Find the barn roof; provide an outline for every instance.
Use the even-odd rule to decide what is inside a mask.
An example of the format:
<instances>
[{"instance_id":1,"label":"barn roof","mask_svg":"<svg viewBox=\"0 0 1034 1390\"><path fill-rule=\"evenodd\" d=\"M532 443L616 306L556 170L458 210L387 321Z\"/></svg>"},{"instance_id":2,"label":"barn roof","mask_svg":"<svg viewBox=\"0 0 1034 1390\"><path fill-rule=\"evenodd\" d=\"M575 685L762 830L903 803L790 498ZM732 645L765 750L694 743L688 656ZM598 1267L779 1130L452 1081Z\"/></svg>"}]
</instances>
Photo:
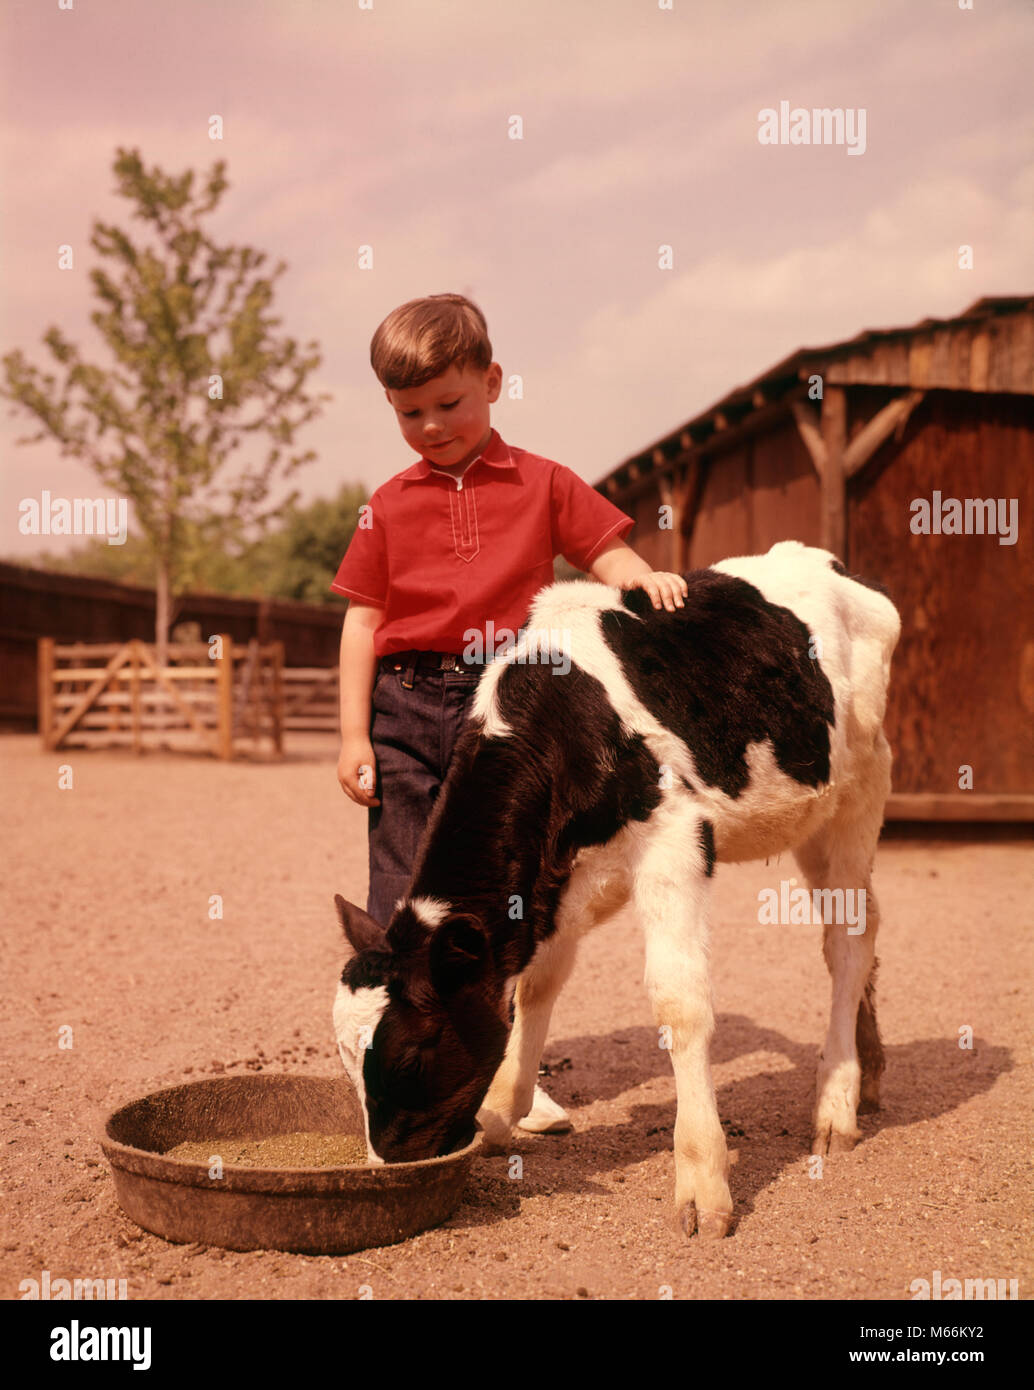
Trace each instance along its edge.
<instances>
[{"instance_id":1,"label":"barn roof","mask_svg":"<svg viewBox=\"0 0 1034 1390\"><path fill-rule=\"evenodd\" d=\"M619 464L595 485L613 496L640 485L654 469L661 469L704 445L716 444L726 431L802 392L802 384L816 374L828 385L893 387L915 391L936 389L1034 394L1034 295L983 297L953 319L928 318L907 327L863 330L853 338L822 347L801 348Z\"/></svg>"}]
</instances>

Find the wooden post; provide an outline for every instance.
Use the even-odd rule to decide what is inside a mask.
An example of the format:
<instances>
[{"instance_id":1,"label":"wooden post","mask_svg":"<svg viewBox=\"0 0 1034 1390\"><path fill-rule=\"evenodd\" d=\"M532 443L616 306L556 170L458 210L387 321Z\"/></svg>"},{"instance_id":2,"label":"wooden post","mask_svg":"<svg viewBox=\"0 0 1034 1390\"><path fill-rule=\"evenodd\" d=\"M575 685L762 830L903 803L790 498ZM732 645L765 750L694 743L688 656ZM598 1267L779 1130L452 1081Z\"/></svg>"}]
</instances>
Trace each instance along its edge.
<instances>
[{"instance_id":1,"label":"wooden post","mask_svg":"<svg viewBox=\"0 0 1034 1390\"><path fill-rule=\"evenodd\" d=\"M844 467L844 455L846 444L846 390L842 387L832 387L827 385L823 392L821 426L825 455L821 481L821 522L822 546L846 564L846 491Z\"/></svg>"},{"instance_id":2,"label":"wooden post","mask_svg":"<svg viewBox=\"0 0 1034 1390\"><path fill-rule=\"evenodd\" d=\"M220 759L233 760L233 640L229 634L220 634L220 640L222 655L217 664L217 727L216 754Z\"/></svg>"},{"instance_id":3,"label":"wooden post","mask_svg":"<svg viewBox=\"0 0 1034 1390\"><path fill-rule=\"evenodd\" d=\"M117 744L117 736L121 728L120 706L116 699L109 708L109 733L116 736L114 740ZM121 694L121 682L116 680L111 683L110 692L117 696Z\"/></svg>"},{"instance_id":4,"label":"wooden post","mask_svg":"<svg viewBox=\"0 0 1034 1390\"><path fill-rule=\"evenodd\" d=\"M669 557L670 572L679 573L683 570L682 548L683 550L682 523L683 510L681 489L675 488L672 492L672 525L669 538Z\"/></svg>"},{"instance_id":5,"label":"wooden post","mask_svg":"<svg viewBox=\"0 0 1034 1390\"><path fill-rule=\"evenodd\" d=\"M138 640L134 639L131 644L132 651L131 662L131 710L132 744L134 754L139 755L142 751L142 706L140 645Z\"/></svg>"},{"instance_id":6,"label":"wooden post","mask_svg":"<svg viewBox=\"0 0 1034 1390\"><path fill-rule=\"evenodd\" d=\"M789 405L798 428L799 435L808 452L817 476L821 481L825 467L826 450L821 429L821 417L803 400L792 400Z\"/></svg>"},{"instance_id":7,"label":"wooden post","mask_svg":"<svg viewBox=\"0 0 1034 1390\"><path fill-rule=\"evenodd\" d=\"M678 572L680 567L681 515L681 495L673 483L672 476L662 476L658 477L658 493L662 504L670 509L671 513L668 545L667 566L671 572Z\"/></svg>"},{"instance_id":8,"label":"wooden post","mask_svg":"<svg viewBox=\"0 0 1034 1390\"><path fill-rule=\"evenodd\" d=\"M243 667L240 681L236 691L236 722L240 734L249 734L254 738L260 731L257 725L261 715L260 707L261 667L260 646L257 639L251 638L248 643L246 660Z\"/></svg>"},{"instance_id":9,"label":"wooden post","mask_svg":"<svg viewBox=\"0 0 1034 1390\"><path fill-rule=\"evenodd\" d=\"M54 683L53 676L55 665L54 639L45 637L38 639L38 725L44 751L50 751L53 747L54 717Z\"/></svg>"},{"instance_id":10,"label":"wooden post","mask_svg":"<svg viewBox=\"0 0 1034 1390\"><path fill-rule=\"evenodd\" d=\"M283 754L284 700L282 673L284 654L284 645L282 641L277 641L272 644L272 689L271 694L273 738L274 748L277 754Z\"/></svg>"}]
</instances>

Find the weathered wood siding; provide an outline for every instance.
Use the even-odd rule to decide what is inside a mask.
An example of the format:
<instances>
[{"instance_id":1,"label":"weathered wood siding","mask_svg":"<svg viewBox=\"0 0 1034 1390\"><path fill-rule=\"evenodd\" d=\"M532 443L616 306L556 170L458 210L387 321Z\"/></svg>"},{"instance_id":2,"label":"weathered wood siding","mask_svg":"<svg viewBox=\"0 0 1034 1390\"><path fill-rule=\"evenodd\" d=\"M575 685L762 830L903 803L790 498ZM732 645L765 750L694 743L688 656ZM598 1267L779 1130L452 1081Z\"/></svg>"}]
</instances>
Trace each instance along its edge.
<instances>
[{"instance_id":1,"label":"weathered wood siding","mask_svg":"<svg viewBox=\"0 0 1034 1390\"><path fill-rule=\"evenodd\" d=\"M848 487L848 564L851 570L884 582L902 614L903 634L895 659L887 731L895 753L894 786L898 793L959 793L959 768L973 767L973 792L1003 794L1034 791L1034 549L1030 533L1034 509L1034 398L931 392L915 411L899 444L890 439ZM931 499L935 488L946 498L1017 498L1018 530L1016 545L1001 545L994 535L912 535L910 503L917 498Z\"/></svg>"},{"instance_id":2,"label":"weathered wood siding","mask_svg":"<svg viewBox=\"0 0 1034 1390\"><path fill-rule=\"evenodd\" d=\"M820 526L818 478L793 420L789 419L769 431L750 436L733 449L710 457L689 549L687 568L704 567L731 556L765 551L779 540L797 539L809 544L819 544Z\"/></svg>"}]
</instances>

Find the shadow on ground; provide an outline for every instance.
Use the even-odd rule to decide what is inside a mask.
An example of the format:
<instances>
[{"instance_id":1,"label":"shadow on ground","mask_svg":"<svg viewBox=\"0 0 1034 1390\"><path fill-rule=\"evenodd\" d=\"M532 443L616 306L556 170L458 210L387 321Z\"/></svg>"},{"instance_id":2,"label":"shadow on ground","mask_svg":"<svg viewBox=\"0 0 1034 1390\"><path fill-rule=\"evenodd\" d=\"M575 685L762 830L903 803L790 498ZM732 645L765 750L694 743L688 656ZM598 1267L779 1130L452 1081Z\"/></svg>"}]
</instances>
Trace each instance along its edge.
<instances>
[{"instance_id":1,"label":"shadow on ground","mask_svg":"<svg viewBox=\"0 0 1034 1390\"><path fill-rule=\"evenodd\" d=\"M753 1211L757 1197L791 1165L800 1164L811 1151L810 1124L819 1047L794 1041L741 1015L720 1015L712 1049L712 1063L717 1066L757 1052L783 1056L790 1065L718 1085L715 1097L730 1150L738 1150L734 1185L737 1224ZM518 1215L523 1198L554 1193L610 1195L623 1170L672 1148L676 1106L674 1098L654 1103L632 1103L630 1118L610 1124L584 1123L574 1113L575 1132L565 1135L515 1135L511 1154L524 1158L520 1183L511 1180L507 1155L477 1161L466 1201L449 1225L456 1229L493 1223ZM878 1133L919 1123L949 1113L984 1091L1014 1066L1010 1050L974 1039L973 1050L962 1050L955 1036L887 1046L881 1112L860 1116L861 1146ZM671 1064L652 1027L640 1027L603 1035L585 1035L551 1042L544 1060L548 1070L543 1083L556 1101L573 1111L594 1101L611 1101L654 1078L671 1076Z\"/></svg>"}]
</instances>

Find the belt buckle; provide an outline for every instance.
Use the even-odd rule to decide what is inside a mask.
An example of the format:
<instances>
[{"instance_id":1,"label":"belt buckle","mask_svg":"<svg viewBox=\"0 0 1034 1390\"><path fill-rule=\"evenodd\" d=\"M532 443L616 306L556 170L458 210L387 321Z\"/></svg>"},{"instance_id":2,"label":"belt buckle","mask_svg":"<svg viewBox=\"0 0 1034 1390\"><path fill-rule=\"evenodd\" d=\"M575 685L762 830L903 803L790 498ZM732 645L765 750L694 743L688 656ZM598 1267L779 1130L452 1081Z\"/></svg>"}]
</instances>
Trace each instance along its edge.
<instances>
[{"instance_id":1,"label":"belt buckle","mask_svg":"<svg viewBox=\"0 0 1034 1390\"><path fill-rule=\"evenodd\" d=\"M444 671L455 671L457 659L455 654L442 654L440 661L440 669Z\"/></svg>"}]
</instances>

